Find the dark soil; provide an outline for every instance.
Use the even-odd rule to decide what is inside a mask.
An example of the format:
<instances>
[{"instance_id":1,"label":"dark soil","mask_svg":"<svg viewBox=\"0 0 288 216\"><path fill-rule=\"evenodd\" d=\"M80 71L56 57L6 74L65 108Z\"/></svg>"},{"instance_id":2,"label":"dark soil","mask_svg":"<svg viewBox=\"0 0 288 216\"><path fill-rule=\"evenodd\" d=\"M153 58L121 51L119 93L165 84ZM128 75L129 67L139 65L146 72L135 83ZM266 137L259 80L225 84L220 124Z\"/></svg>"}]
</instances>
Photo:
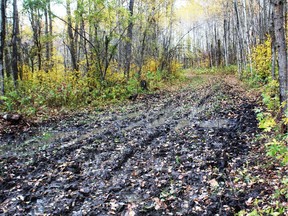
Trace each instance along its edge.
<instances>
[{"instance_id":1,"label":"dark soil","mask_svg":"<svg viewBox=\"0 0 288 216\"><path fill-rule=\"evenodd\" d=\"M231 215L247 207L245 201L252 196L257 196L262 188L240 191L235 190L232 173L246 163L246 158L250 150L256 146L251 142L257 133L257 123L254 112L255 101L251 100L240 87L228 79L214 78L198 89L188 87L182 90L149 95L142 95L125 106L86 114L79 114L67 119L33 128L29 131L16 136L2 136L0 144L0 214L7 215L151 215Z\"/></svg>"}]
</instances>

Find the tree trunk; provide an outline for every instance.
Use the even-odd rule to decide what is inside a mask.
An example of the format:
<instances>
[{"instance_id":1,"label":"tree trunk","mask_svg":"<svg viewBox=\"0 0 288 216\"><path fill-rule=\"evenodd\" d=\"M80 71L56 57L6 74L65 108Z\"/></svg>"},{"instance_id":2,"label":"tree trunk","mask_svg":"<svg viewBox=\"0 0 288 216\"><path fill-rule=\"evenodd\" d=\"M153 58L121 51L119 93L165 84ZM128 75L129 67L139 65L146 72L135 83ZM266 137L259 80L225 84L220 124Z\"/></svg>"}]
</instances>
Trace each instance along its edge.
<instances>
[{"instance_id":1,"label":"tree trunk","mask_svg":"<svg viewBox=\"0 0 288 216\"><path fill-rule=\"evenodd\" d=\"M49 39L50 41L49 28L48 13L47 4L45 10L44 8L45 22L45 35L46 39L45 44L45 48L46 62L44 70L47 72L48 72L50 67L49 68L50 60L50 44Z\"/></svg>"},{"instance_id":2,"label":"tree trunk","mask_svg":"<svg viewBox=\"0 0 288 216\"><path fill-rule=\"evenodd\" d=\"M86 72L90 71L90 66L88 53L87 46L87 41L84 39L82 39L83 43L83 51L85 56L86 66L85 72L88 73ZM85 22L82 16L81 18L81 30L82 36L83 34L85 38L86 37L85 26Z\"/></svg>"},{"instance_id":3,"label":"tree trunk","mask_svg":"<svg viewBox=\"0 0 288 216\"><path fill-rule=\"evenodd\" d=\"M250 40L248 28L248 23L246 9L246 0L242 0L243 4L243 8L244 22L245 36L244 36L246 44L247 48L246 46L247 51L246 56L248 53L247 59L248 57L249 63L250 74L252 75L253 71L252 64L251 52L250 47Z\"/></svg>"},{"instance_id":4,"label":"tree trunk","mask_svg":"<svg viewBox=\"0 0 288 216\"><path fill-rule=\"evenodd\" d=\"M278 63L279 73L280 95L280 102L285 104L285 105L282 109L282 114L284 115L287 110L287 98L288 100L287 93L288 89L287 78L287 50L285 36L285 30L284 23L285 25L284 8L284 0L271 0L271 1L274 5L274 25L276 41L277 46L278 50Z\"/></svg>"},{"instance_id":5,"label":"tree trunk","mask_svg":"<svg viewBox=\"0 0 288 216\"><path fill-rule=\"evenodd\" d=\"M73 70L78 71L79 69L79 67L77 59L77 53L75 41L75 37L74 37L72 24L71 13L70 0L68 0L66 1L67 11L67 15L68 19L67 24L68 24L67 28L69 41L69 49L71 57L72 69Z\"/></svg>"},{"instance_id":6,"label":"tree trunk","mask_svg":"<svg viewBox=\"0 0 288 216\"><path fill-rule=\"evenodd\" d=\"M13 75L14 87L16 88L17 86L19 71L18 65L19 61L19 55L20 55L18 51L19 32L19 20L18 15L17 0L13 0L13 23L12 42L12 67Z\"/></svg>"},{"instance_id":7,"label":"tree trunk","mask_svg":"<svg viewBox=\"0 0 288 216\"><path fill-rule=\"evenodd\" d=\"M229 56L228 41L228 35L227 37L229 29L228 28L228 23L226 19L224 19L224 58L225 66L227 67L229 63Z\"/></svg>"},{"instance_id":8,"label":"tree trunk","mask_svg":"<svg viewBox=\"0 0 288 216\"><path fill-rule=\"evenodd\" d=\"M237 61L238 67L238 74L241 79L242 73L242 69L246 67L244 53L244 44L243 33L242 28L240 23L240 19L238 7L238 3L237 0L234 0L234 5L236 20L235 19L236 25L236 30L238 37L237 47L238 47L237 55L238 55Z\"/></svg>"},{"instance_id":9,"label":"tree trunk","mask_svg":"<svg viewBox=\"0 0 288 216\"><path fill-rule=\"evenodd\" d=\"M216 23L214 23L214 54L215 58L214 62L215 60L215 65L216 67L221 66L217 63L219 63L218 56L219 58L218 51L218 43L217 34L217 30Z\"/></svg>"},{"instance_id":10,"label":"tree trunk","mask_svg":"<svg viewBox=\"0 0 288 216\"><path fill-rule=\"evenodd\" d=\"M276 79L275 71L276 69L276 56L277 52L276 41L275 33L274 28L275 30L274 21L274 9L272 4L271 3L272 11L271 17L270 30L269 28L271 39L271 51L272 55L271 60L271 75L274 80Z\"/></svg>"},{"instance_id":11,"label":"tree trunk","mask_svg":"<svg viewBox=\"0 0 288 216\"><path fill-rule=\"evenodd\" d=\"M42 68L42 44L40 39L41 35L41 20L40 16L41 17L39 9L37 9L37 13L36 24L35 38L37 49L38 66L38 70L41 70Z\"/></svg>"},{"instance_id":12,"label":"tree trunk","mask_svg":"<svg viewBox=\"0 0 288 216\"><path fill-rule=\"evenodd\" d=\"M221 40L219 39L218 38L217 47L217 59L218 63L217 64L219 68L221 66L222 58L221 44Z\"/></svg>"},{"instance_id":13,"label":"tree trunk","mask_svg":"<svg viewBox=\"0 0 288 216\"><path fill-rule=\"evenodd\" d=\"M8 46L5 46L4 51L4 60L5 72L7 77L10 77L12 73L12 66L11 68L12 60L11 51ZM7 30L6 31L7 33Z\"/></svg>"},{"instance_id":14,"label":"tree trunk","mask_svg":"<svg viewBox=\"0 0 288 216\"><path fill-rule=\"evenodd\" d=\"M132 18L133 14L134 0L130 0L129 7L129 14L130 12L129 18L129 22L127 32L127 40L128 40L125 48L126 56L125 65L124 74L126 75L126 79L129 80L130 72L131 57L132 49L133 30L133 23Z\"/></svg>"},{"instance_id":15,"label":"tree trunk","mask_svg":"<svg viewBox=\"0 0 288 216\"><path fill-rule=\"evenodd\" d=\"M4 89L4 65L3 67L4 59L5 36L6 24L5 26L6 14L6 0L1 0L0 5L0 97L1 95L3 96L5 92Z\"/></svg>"},{"instance_id":16,"label":"tree trunk","mask_svg":"<svg viewBox=\"0 0 288 216\"><path fill-rule=\"evenodd\" d=\"M141 44L141 49L139 62L139 66L138 75L139 79L141 79L142 72L142 68L144 63L144 56L145 48L145 44L147 33L147 29L145 29L143 34L143 38Z\"/></svg>"},{"instance_id":17,"label":"tree trunk","mask_svg":"<svg viewBox=\"0 0 288 216\"><path fill-rule=\"evenodd\" d=\"M50 50L50 58L51 58L52 58L53 54L53 27L52 18L51 5L51 1L49 0L47 0L48 7L48 11L49 25L49 30L50 34L49 36L51 37L49 41L50 41L50 46L49 44ZM52 64L53 66L53 62L51 62ZM52 59L49 59L51 60L52 60Z\"/></svg>"}]
</instances>

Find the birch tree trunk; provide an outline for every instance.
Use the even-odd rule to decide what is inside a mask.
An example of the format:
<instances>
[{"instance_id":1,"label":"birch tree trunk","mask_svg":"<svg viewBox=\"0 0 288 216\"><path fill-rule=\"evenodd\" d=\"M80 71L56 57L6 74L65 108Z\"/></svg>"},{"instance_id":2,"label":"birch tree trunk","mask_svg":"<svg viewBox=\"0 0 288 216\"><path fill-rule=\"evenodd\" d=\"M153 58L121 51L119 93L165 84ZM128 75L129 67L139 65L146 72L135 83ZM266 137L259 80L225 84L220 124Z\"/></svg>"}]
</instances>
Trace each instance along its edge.
<instances>
[{"instance_id":1,"label":"birch tree trunk","mask_svg":"<svg viewBox=\"0 0 288 216\"><path fill-rule=\"evenodd\" d=\"M225 66L227 67L229 63L229 56L228 41L228 37L227 35L229 30L228 26L228 22L227 19L224 19L224 58Z\"/></svg>"},{"instance_id":2,"label":"birch tree trunk","mask_svg":"<svg viewBox=\"0 0 288 216\"><path fill-rule=\"evenodd\" d=\"M239 77L241 77L241 75L243 67L243 62L244 64L244 69L245 67L244 58L243 41L243 35L242 28L240 22L240 18L238 8L238 4L237 0L234 0L234 6L236 18L235 17L236 27L238 38L237 46L238 50L237 54L238 58L237 57L238 71Z\"/></svg>"},{"instance_id":3,"label":"birch tree trunk","mask_svg":"<svg viewBox=\"0 0 288 216\"><path fill-rule=\"evenodd\" d=\"M243 4L243 9L244 19L245 37L246 46L248 55L247 57L249 61L249 65L251 76L253 72L252 64L252 60L250 46L250 41L248 27L247 15L246 8L246 0L242 0Z\"/></svg>"}]
</instances>

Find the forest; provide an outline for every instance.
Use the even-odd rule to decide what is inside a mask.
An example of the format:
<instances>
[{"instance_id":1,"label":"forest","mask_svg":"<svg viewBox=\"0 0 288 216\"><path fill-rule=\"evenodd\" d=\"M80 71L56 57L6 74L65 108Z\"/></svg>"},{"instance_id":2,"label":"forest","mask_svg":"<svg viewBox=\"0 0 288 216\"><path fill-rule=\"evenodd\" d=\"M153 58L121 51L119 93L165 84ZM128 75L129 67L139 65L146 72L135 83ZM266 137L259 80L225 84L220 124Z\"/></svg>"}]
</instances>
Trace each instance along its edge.
<instances>
[{"instance_id":1,"label":"forest","mask_svg":"<svg viewBox=\"0 0 288 216\"><path fill-rule=\"evenodd\" d=\"M288 16L288 2L284 0L20 0L0 0L0 215L121 215L125 216L144 215L288 215L288 64L287 60Z\"/></svg>"}]
</instances>

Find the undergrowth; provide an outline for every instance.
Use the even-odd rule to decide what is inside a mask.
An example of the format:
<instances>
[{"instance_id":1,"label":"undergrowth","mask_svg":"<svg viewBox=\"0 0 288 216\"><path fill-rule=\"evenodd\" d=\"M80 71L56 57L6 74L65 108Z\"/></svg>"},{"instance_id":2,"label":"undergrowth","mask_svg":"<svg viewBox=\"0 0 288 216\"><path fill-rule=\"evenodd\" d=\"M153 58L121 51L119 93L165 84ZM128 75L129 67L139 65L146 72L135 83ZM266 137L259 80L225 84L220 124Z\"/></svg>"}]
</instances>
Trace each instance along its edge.
<instances>
[{"instance_id":1,"label":"undergrowth","mask_svg":"<svg viewBox=\"0 0 288 216\"><path fill-rule=\"evenodd\" d=\"M0 97L0 112L16 113L20 113L28 117L39 117L48 118L52 114L58 114L62 111L78 111L81 109L91 109L109 105L123 103L132 94L151 93L157 89L161 89L162 87L178 80L182 80L183 76L179 65L176 65L171 73L155 70L142 73L140 78L137 73L132 73L128 82L122 73L109 73L104 81L100 81L101 79L96 77L93 71L85 75L80 74L76 72L55 68L48 72L42 71L36 71L32 73L28 68L24 68L22 80L19 80L17 88L15 88L11 77L5 77L5 95ZM144 79L148 84L148 90L142 90L140 83L140 79Z\"/></svg>"},{"instance_id":2,"label":"undergrowth","mask_svg":"<svg viewBox=\"0 0 288 216\"><path fill-rule=\"evenodd\" d=\"M255 110L259 124L259 128L262 129L262 133L259 139L265 144L267 161L263 160L260 166L263 172L267 172L265 166L271 165L270 170L271 179L262 180L270 184L273 182L270 189L272 189L272 196L266 197L258 197L252 204L252 210L241 210L238 215L247 215L251 216L258 215L287 215L288 211L288 179L287 175L288 155L287 141L288 139L288 133L282 130L282 128L288 125L288 113L281 116L281 109L285 104L280 104L279 93L279 81L274 77L278 77L277 68L274 75L270 73L272 72L271 60L271 40L269 36L266 42L255 47L252 52L253 66L253 72L244 71L244 81L252 88L261 93L262 99L261 103L257 109Z\"/></svg>"}]
</instances>

